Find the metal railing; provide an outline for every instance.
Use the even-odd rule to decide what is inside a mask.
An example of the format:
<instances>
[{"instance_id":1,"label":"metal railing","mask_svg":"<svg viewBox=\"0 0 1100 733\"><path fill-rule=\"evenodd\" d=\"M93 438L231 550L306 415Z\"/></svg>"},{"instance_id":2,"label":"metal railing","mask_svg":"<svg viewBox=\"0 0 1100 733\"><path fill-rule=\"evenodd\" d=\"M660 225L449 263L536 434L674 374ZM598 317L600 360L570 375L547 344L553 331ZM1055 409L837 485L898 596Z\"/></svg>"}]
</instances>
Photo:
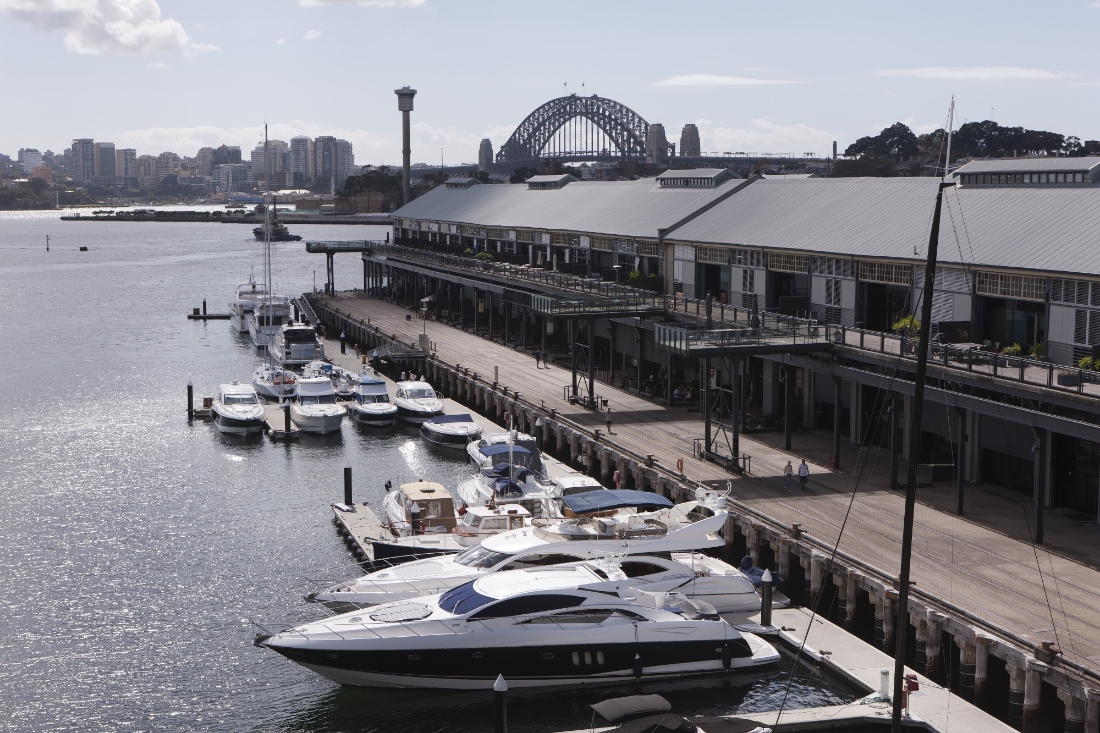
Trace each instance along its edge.
<instances>
[{"instance_id":1,"label":"metal railing","mask_svg":"<svg viewBox=\"0 0 1100 733\"><path fill-rule=\"evenodd\" d=\"M660 324L655 324L655 340L659 345L686 354L695 349L721 348L764 344L800 344L829 343L829 327L809 322L782 321L770 327L747 327L706 329Z\"/></svg>"}]
</instances>

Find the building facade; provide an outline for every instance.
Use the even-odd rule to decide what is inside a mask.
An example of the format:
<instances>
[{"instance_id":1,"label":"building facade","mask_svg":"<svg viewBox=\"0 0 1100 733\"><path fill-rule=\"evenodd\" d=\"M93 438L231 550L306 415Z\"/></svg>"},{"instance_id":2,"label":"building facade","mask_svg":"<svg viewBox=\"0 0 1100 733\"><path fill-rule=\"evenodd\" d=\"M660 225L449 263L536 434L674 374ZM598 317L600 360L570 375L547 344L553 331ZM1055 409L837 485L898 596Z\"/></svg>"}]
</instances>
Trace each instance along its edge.
<instances>
[{"instance_id":1,"label":"building facade","mask_svg":"<svg viewBox=\"0 0 1100 733\"><path fill-rule=\"evenodd\" d=\"M93 139L74 139L72 146L72 170L74 183L81 185L91 185L96 174L96 164L95 145Z\"/></svg>"}]
</instances>

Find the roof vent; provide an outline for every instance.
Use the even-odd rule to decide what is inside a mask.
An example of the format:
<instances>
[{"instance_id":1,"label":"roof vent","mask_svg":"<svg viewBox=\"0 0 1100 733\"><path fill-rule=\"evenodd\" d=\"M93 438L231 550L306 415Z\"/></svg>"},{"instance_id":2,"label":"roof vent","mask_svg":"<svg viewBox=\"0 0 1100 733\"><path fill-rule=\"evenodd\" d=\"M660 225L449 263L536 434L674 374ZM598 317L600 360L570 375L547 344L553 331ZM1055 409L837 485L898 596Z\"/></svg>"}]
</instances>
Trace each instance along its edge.
<instances>
[{"instance_id":1,"label":"roof vent","mask_svg":"<svg viewBox=\"0 0 1100 733\"><path fill-rule=\"evenodd\" d=\"M479 184L481 183L478 179L471 177L454 177L445 180L445 186L449 189L466 189L475 184Z\"/></svg>"},{"instance_id":2,"label":"roof vent","mask_svg":"<svg viewBox=\"0 0 1100 733\"><path fill-rule=\"evenodd\" d=\"M527 180L527 186L529 190L559 189L565 187L568 183L578 181L577 178L569 174L562 174L558 175L539 175L533 176Z\"/></svg>"},{"instance_id":3,"label":"roof vent","mask_svg":"<svg viewBox=\"0 0 1100 733\"><path fill-rule=\"evenodd\" d=\"M713 188L725 181L740 177L726 169L687 169L685 170L669 170L657 176L657 181L662 188Z\"/></svg>"}]
</instances>

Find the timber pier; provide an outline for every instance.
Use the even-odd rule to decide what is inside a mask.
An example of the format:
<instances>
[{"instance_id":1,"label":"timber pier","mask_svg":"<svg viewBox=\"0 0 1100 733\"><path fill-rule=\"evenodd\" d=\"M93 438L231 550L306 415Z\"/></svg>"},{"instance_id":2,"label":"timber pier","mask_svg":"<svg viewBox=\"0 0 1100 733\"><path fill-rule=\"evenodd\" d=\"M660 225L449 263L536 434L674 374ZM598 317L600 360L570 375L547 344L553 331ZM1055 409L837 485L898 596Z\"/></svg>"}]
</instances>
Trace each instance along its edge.
<instances>
[{"instance_id":1,"label":"timber pier","mask_svg":"<svg viewBox=\"0 0 1100 733\"><path fill-rule=\"evenodd\" d=\"M691 496L698 485L731 485L730 516L725 534L730 556L751 555L758 566L777 569L786 580L784 591L797 604L817 607L822 615L889 654L899 633L909 638L907 664L1014 726L1030 731L1054 714L1094 732L1100 722L1100 571L1083 548L1094 547L1093 530L1052 512L1047 515L1048 546L1039 550L1030 543L1031 519L992 487L967 487L967 516L956 514L957 488L949 482L921 490L915 533L913 565L915 582L903 628L895 628L903 495L893 491L900 459L876 465L869 451L857 449L841 469L837 418L832 431L747 432L742 407L735 403L724 419L707 392L694 403L668 405L633 386L596 385L600 376L614 381L614 370L600 374L585 359L585 327L572 331L572 354L545 342L546 325L514 310L508 300L483 298L480 280L474 288L440 289L431 312L437 320L421 318L420 298L375 288L380 298L361 292L306 296L321 323L364 351L385 346L391 362L422 374L447 397L493 420L509 411L520 429L537 437L544 452L606 481L618 469L627 488L655 491L677 501ZM773 355L779 370L804 365L812 354L847 346L852 331L761 330L721 345L693 338L691 327L682 327L666 339L666 349L700 361L711 357L693 349L744 345ZM785 491L781 472L787 459L797 465L804 458L811 476L806 490ZM553 366L537 370L530 352L538 346L551 353ZM683 300L674 305L686 316L705 318L703 306ZM615 312L609 320L619 326L639 327L631 314ZM1047 600L1055 576L1061 596L1056 607ZM604 400L612 409L613 427L606 431ZM728 314L732 323L752 317L749 313ZM730 459L751 455L751 465Z\"/></svg>"}]
</instances>

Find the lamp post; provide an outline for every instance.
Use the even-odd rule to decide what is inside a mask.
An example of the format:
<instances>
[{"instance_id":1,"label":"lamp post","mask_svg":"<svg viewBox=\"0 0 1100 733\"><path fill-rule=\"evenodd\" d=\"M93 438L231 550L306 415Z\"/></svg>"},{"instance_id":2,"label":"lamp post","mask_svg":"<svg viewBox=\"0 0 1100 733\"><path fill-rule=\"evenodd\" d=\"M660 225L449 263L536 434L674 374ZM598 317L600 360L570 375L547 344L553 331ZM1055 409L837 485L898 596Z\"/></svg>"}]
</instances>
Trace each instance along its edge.
<instances>
[{"instance_id":1,"label":"lamp post","mask_svg":"<svg viewBox=\"0 0 1100 733\"><path fill-rule=\"evenodd\" d=\"M402 204L407 205L411 199L410 166L411 149L410 144L410 113L414 107L414 98L417 91L406 86L394 91L398 98L398 108L402 115L402 135L403 145L402 149L403 163L403 172L402 183L403 197Z\"/></svg>"}]
</instances>

